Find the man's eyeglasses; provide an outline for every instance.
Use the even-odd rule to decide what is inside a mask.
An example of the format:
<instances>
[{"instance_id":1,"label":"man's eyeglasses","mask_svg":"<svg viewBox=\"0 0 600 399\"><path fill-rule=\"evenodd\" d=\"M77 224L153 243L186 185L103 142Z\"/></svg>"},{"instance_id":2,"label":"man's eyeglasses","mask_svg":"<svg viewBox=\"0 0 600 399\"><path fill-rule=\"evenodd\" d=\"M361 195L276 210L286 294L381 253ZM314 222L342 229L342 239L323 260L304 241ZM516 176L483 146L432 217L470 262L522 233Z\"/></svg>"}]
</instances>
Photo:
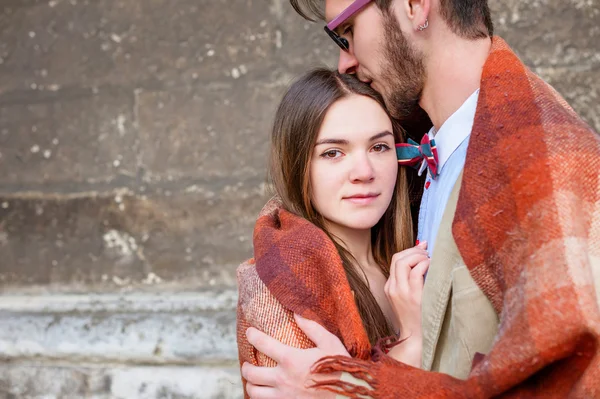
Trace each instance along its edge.
<instances>
[{"instance_id":1,"label":"man's eyeglasses","mask_svg":"<svg viewBox=\"0 0 600 399\"><path fill-rule=\"evenodd\" d=\"M351 17L362 8L372 0L356 0L325 26L324 29L327 33L334 41L339 47L346 51L350 50L349 49L349 44L348 40L338 35L334 30Z\"/></svg>"}]
</instances>

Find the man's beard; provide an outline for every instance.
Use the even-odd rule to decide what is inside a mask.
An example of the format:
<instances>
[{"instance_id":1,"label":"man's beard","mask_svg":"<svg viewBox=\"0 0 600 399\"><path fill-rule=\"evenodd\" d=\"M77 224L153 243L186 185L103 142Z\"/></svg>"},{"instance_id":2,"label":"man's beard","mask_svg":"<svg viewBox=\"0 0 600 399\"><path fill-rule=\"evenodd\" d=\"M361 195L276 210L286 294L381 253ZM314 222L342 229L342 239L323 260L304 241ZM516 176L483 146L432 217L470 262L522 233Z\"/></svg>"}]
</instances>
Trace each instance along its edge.
<instances>
[{"instance_id":1,"label":"man's beard","mask_svg":"<svg viewBox=\"0 0 600 399\"><path fill-rule=\"evenodd\" d=\"M425 78L425 72L423 64L423 57L407 40L402 32L398 22L392 13L384 13L383 24L385 35L384 49L382 56L383 62L381 71L381 84L385 86L385 90L383 94L388 110L393 117L401 121L411 118L414 113L418 108L418 103L423 89Z\"/></svg>"}]
</instances>

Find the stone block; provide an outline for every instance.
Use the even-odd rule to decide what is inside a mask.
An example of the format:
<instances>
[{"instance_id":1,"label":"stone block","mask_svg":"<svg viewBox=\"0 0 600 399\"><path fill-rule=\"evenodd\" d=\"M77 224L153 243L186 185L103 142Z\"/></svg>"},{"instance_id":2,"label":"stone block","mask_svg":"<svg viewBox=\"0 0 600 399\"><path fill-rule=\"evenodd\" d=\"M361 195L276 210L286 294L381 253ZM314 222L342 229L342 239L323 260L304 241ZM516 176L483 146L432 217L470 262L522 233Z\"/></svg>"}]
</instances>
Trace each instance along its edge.
<instances>
[{"instance_id":1,"label":"stone block","mask_svg":"<svg viewBox=\"0 0 600 399\"><path fill-rule=\"evenodd\" d=\"M496 29L496 33L503 37L516 51L526 64L532 67L563 67L568 66L573 67L571 73L575 76L586 67L593 65L599 66L600 58L598 51L600 39L600 3L591 1L572 0L566 1L556 0L534 1L525 2L517 0L508 0L500 2L490 1Z\"/></svg>"},{"instance_id":2,"label":"stone block","mask_svg":"<svg viewBox=\"0 0 600 399\"><path fill-rule=\"evenodd\" d=\"M99 193L94 192L66 195L50 194L21 194L0 197L0 257L4 260L0 265L0 289L4 291L38 287L59 291L120 290L135 286L140 288L176 284L197 288L235 285L235 270L238 264L252 254L252 231L256 215L266 201L262 183L258 181L247 181L242 183L229 184L217 183L194 184L176 191L168 188L154 188L152 192L138 193L127 190Z\"/></svg>"},{"instance_id":3,"label":"stone block","mask_svg":"<svg viewBox=\"0 0 600 399\"><path fill-rule=\"evenodd\" d=\"M2 28L3 41L0 45L0 72L1 92L30 89L33 84L37 88L80 86L93 87L108 85L151 88L195 84L202 85L209 82L225 80L275 80L293 70L298 72L307 67L307 62L319 64L332 61L337 52L321 29L314 29L296 16L287 2L283 0L252 2L241 0L228 1L202 0L131 0L125 1L100 0L91 2L66 2L60 1L42 2L26 7L17 3L3 7L4 18L11 21Z\"/></svg>"},{"instance_id":4,"label":"stone block","mask_svg":"<svg viewBox=\"0 0 600 399\"><path fill-rule=\"evenodd\" d=\"M74 89L57 93L41 93L33 92L17 94L11 93L0 96L0 171L0 192L24 191L52 186L72 187L78 184L104 183L114 181L120 176L137 176L137 136L133 128L133 96L120 90L103 90L99 92L83 89Z\"/></svg>"},{"instance_id":5,"label":"stone block","mask_svg":"<svg viewBox=\"0 0 600 399\"><path fill-rule=\"evenodd\" d=\"M39 399L73 399L77 398L96 399L163 399L167 398L204 399L242 399L243 394L238 367L226 366L205 367L179 366L145 366L102 364L75 364L31 361L27 362L5 363L0 364L0 398Z\"/></svg>"},{"instance_id":6,"label":"stone block","mask_svg":"<svg viewBox=\"0 0 600 399\"><path fill-rule=\"evenodd\" d=\"M226 181L238 181L250 178L264 180L266 176L270 131L276 107L282 94L282 90L238 82L222 85L209 85L192 90L161 92L139 92L137 102L141 142L141 158L145 171L144 178L149 181L176 180L201 176L207 179L222 179Z\"/></svg>"},{"instance_id":7,"label":"stone block","mask_svg":"<svg viewBox=\"0 0 600 399\"><path fill-rule=\"evenodd\" d=\"M190 292L155 295L126 294L120 295L65 295L54 297L48 295L28 296L0 296L0 358L7 362L40 359L51 359L69 362L89 362L158 365L180 364L185 365L213 364L236 361L237 355L235 300L237 291L231 290L224 292Z\"/></svg>"},{"instance_id":8,"label":"stone block","mask_svg":"<svg viewBox=\"0 0 600 399\"><path fill-rule=\"evenodd\" d=\"M0 311L5 312L33 314L38 313L75 313L79 314L90 313L124 312L135 313L169 312L190 313L208 313L226 310L233 311L237 305L237 289L220 289L168 292L170 291L148 292L103 293L65 294L44 292L40 294L3 294L0 298Z\"/></svg>"}]
</instances>

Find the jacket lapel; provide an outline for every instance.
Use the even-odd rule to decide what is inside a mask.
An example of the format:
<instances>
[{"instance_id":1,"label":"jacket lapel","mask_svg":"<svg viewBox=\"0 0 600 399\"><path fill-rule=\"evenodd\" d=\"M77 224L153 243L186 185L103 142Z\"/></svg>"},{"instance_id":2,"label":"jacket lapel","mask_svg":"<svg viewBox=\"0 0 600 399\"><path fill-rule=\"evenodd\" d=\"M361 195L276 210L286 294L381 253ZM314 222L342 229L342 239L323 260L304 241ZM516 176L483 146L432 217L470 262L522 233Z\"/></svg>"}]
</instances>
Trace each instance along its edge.
<instances>
[{"instance_id":1,"label":"jacket lapel","mask_svg":"<svg viewBox=\"0 0 600 399\"><path fill-rule=\"evenodd\" d=\"M453 189L443 214L431 262L424 286L422 304L422 322L423 340L422 367L426 370L430 370L432 365L436 348L451 292L452 280L452 270L463 262L455 243L451 231L462 179L462 171Z\"/></svg>"}]
</instances>

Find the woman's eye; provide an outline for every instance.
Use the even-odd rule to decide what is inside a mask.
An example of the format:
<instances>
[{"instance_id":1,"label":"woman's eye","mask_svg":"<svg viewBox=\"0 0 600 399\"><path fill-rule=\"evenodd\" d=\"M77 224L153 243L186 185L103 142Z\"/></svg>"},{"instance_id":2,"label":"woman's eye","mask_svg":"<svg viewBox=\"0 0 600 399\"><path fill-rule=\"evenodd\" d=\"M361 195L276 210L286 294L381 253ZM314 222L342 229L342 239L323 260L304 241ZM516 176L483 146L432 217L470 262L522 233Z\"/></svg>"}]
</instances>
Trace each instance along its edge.
<instances>
[{"instance_id":1,"label":"woman's eye","mask_svg":"<svg viewBox=\"0 0 600 399\"><path fill-rule=\"evenodd\" d=\"M353 29L352 25L349 25L345 27L343 31L343 35L353 34L352 33L352 29Z\"/></svg>"},{"instance_id":2,"label":"woman's eye","mask_svg":"<svg viewBox=\"0 0 600 399\"><path fill-rule=\"evenodd\" d=\"M321 157L325 158L334 159L339 157L342 155L341 151L337 150L328 150L321 155Z\"/></svg>"},{"instance_id":3,"label":"woman's eye","mask_svg":"<svg viewBox=\"0 0 600 399\"><path fill-rule=\"evenodd\" d=\"M387 144L383 144L377 144L372 147L372 149L376 152L383 152L389 150L390 148Z\"/></svg>"}]
</instances>

